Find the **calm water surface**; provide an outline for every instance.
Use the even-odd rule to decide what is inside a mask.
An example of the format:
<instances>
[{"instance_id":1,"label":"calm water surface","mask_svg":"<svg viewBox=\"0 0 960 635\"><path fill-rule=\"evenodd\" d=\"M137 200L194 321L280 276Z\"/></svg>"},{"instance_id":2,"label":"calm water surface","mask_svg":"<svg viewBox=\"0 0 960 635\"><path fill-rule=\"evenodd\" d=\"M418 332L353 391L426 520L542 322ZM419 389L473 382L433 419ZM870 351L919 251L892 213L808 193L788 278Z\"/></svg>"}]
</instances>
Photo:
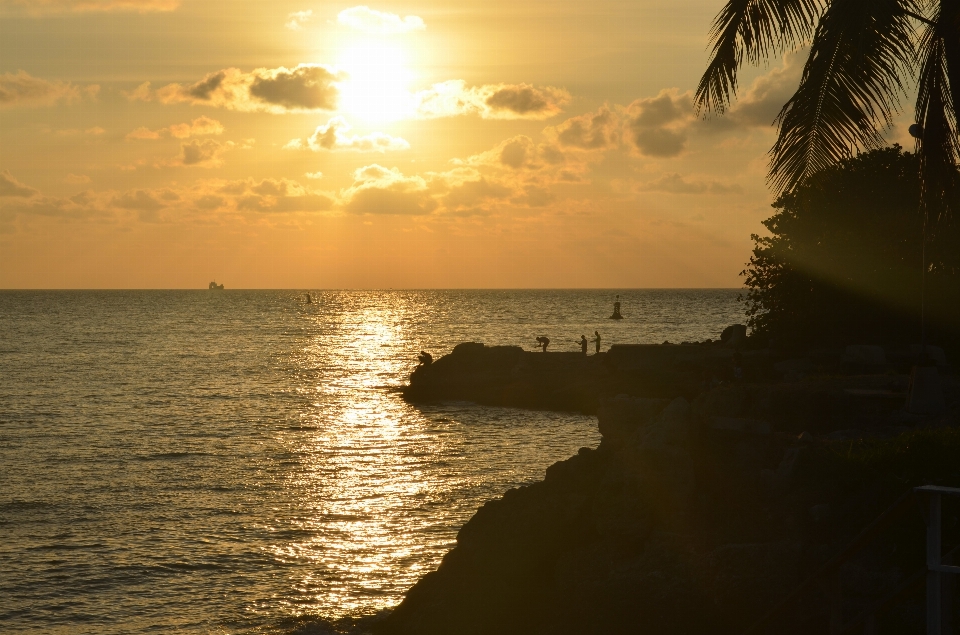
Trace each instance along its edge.
<instances>
[{"instance_id":1,"label":"calm water surface","mask_svg":"<svg viewBox=\"0 0 960 635\"><path fill-rule=\"evenodd\" d=\"M302 620L365 616L390 607L453 546L457 530L483 502L512 487L540 480L547 466L599 441L594 417L482 407L460 402L418 407L403 403L395 389L406 381L421 348L440 356L462 340L533 347L536 335L548 334L556 350L578 350L576 339L599 328L605 347L616 342L657 342L715 338L723 327L743 319L735 290L649 290L622 293L624 321L611 322L612 291L411 291L317 292L308 306L295 291L228 291L0 292L0 631L63 633L271 633L287 631Z\"/></svg>"}]
</instances>

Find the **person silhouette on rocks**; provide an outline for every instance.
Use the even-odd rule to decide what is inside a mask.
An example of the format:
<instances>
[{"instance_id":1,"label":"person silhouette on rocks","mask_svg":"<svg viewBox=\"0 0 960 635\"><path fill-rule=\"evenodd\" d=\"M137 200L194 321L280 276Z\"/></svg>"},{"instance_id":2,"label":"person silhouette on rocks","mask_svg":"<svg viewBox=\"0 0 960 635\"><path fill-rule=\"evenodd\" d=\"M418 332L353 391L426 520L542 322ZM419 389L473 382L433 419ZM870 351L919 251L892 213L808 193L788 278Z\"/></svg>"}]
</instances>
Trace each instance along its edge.
<instances>
[{"instance_id":1,"label":"person silhouette on rocks","mask_svg":"<svg viewBox=\"0 0 960 635\"><path fill-rule=\"evenodd\" d=\"M545 336L540 336L536 338L537 345L542 348L542 352L546 353L550 340Z\"/></svg>"},{"instance_id":2,"label":"person silhouette on rocks","mask_svg":"<svg viewBox=\"0 0 960 635\"><path fill-rule=\"evenodd\" d=\"M601 351L601 337L598 331L595 331L595 339L593 340L595 343L595 351L598 355Z\"/></svg>"},{"instance_id":3,"label":"person silhouette on rocks","mask_svg":"<svg viewBox=\"0 0 960 635\"><path fill-rule=\"evenodd\" d=\"M583 355L587 355L588 347L588 341L585 335L581 335L581 339L579 342Z\"/></svg>"}]
</instances>

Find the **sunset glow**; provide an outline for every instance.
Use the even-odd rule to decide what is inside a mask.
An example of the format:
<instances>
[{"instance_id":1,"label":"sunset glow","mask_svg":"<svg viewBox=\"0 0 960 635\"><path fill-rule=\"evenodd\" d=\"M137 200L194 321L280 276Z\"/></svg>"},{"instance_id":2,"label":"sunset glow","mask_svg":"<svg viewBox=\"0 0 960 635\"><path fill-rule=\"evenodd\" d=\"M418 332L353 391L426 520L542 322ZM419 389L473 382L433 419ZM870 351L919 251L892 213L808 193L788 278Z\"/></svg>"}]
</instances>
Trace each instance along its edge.
<instances>
[{"instance_id":1,"label":"sunset glow","mask_svg":"<svg viewBox=\"0 0 960 635\"><path fill-rule=\"evenodd\" d=\"M88 2L0 0L0 287L202 287L215 278L229 287L734 287L772 200L765 181L766 153L775 138L771 123L799 80L804 51L789 54L765 68L745 69L740 96L723 119L697 117L692 94L706 62L705 37L719 3L618 2L523 4L504 0L334 5L285 0Z\"/></svg>"}]
</instances>

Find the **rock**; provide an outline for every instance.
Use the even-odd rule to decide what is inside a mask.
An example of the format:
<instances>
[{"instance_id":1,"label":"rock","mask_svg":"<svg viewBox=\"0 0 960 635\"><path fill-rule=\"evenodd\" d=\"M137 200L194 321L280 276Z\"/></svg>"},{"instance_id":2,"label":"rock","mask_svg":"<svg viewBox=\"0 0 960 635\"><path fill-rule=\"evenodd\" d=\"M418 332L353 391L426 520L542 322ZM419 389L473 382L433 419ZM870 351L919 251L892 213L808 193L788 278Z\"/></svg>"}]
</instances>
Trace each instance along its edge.
<instances>
[{"instance_id":1,"label":"rock","mask_svg":"<svg viewBox=\"0 0 960 635\"><path fill-rule=\"evenodd\" d=\"M710 421L709 427L714 430L743 433L750 433L754 434L767 435L771 433L771 427L769 423L762 421L748 419L728 417L713 417Z\"/></svg>"},{"instance_id":2,"label":"rock","mask_svg":"<svg viewBox=\"0 0 960 635\"><path fill-rule=\"evenodd\" d=\"M811 507L809 510L810 515L814 522L818 523L828 519L831 511L829 504L819 504Z\"/></svg>"},{"instance_id":3,"label":"rock","mask_svg":"<svg viewBox=\"0 0 960 635\"><path fill-rule=\"evenodd\" d=\"M858 440L864 437L863 431L856 429L845 429L843 430L837 430L823 436L823 438L830 441L837 441Z\"/></svg>"},{"instance_id":4,"label":"rock","mask_svg":"<svg viewBox=\"0 0 960 635\"><path fill-rule=\"evenodd\" d=\"M746 341L747 331L747 326L740 324L735 324L727 327L722 331L720 338L721 343L726 346L735 348L740 346Z\"/></svg>"},{"instance_id":5,"label":"rock","mask_svg":"<svg viewBox=\"0 0 960 635\"><path fill-rule=\"evenodd\" d=\"M841 359L841 363L863 365L881 365L886 363L886 356L883 348L879 346L869 345L853 345L847 346Z\"/></svg>"},{"instance_id":6,"label":"rock","mask_svg":"<svg viewBox=\"0 0 960 635\"><path fill-rule=\"evenodd\" d=\"M945 353L943 349L935 346L927 345L926 348L926 353L928 360L936 364L936 366L941 367L946 366L947 362ZM911 348L911 356L918 357L921 350L921 345L913 345Z\"/></svg>"},{"instance_id":7,"label":"rock","mask_svg":"<svg viewBox=\"0 0 960 635\"><path fill-rule=\"evenodd\" d=\"M632 399L624 395L620 395L615 398L601 400L598 410L598 426L604 442L607 446L617 447L626 443L636 435L638 429L651 423L669 402L664 399L656 399L642 398Z\"/></svg>"},{"instance_id":8,"label":"rock","mask_svg":"<svg viewBox=\"0 0 960 635\"><path fill-rule=\"evenodd\" d=\"M800 582L798 568L801 552L801 543L784 541L767 543L727 544L715 549L707 558L709 569L713 572L712 595L718 605L735 604L759 616L765 613Z\"/></svg>"},{"instance_id":9,"label":"rock","mask_svg":"<svg viewBox=\"0 0 960 635\"><path fill-rule=\"evenodd\" d=\"M457 344L452 351L451 354L460 356L465 355L476 355L481 354L485 351L485 346L483 343L471 342L462 342L464 343Z\"/></svg>"},{"instance_id":10,"label":"rock","mask_svg":"<svg viewBox=\"0 0 960 635\"><path fill-rule=\"evenodd\" d=\"M639 429L634 438L634 442L642 446L657 445L681 445L689 439L690 430L691 406L684 397L675 399L665 408L655 422L646 427Z\"/></svg>"},{"instance_id":11,"label":"rock","mask_svg":"<svg viewBox=\"0 0 960 635\"><path fill-rule=\"evenodd\" d=\"M774 364L773 367L776 372L782 375L793 374L800 374L807 373L814 370L815 366L811 360L806 358L792 358Z\"/></svg>"},{"instance_id":12,"label":"rock","mask_svg":"<svg viewBox=\"0 0 960 635\"><path fill-rule=\"evenodd\" d=\"M775 473L778 479L788 479L794 474L800 462L802 455L806 449L801 447L792 447L787 449L784 456Z\"/></svg>"},{"instance_id":13,"label":"rock","mask_svg":"<svg viewBox=\"0 0 960 635\"><path fill-rule=\"evenodd\" d=\"M811 443L813 440L813 436L809 432L805 431L797 436L798 441L805 444Z\"/></svg>"},{"instance_id":14,"label":"rock","mask_svg":"<svg viewBox=\"0 0 960 635\"><path fill-rule=\"evenodd\" d=\"M906 410L910 413L915 414L940 414L946 410L941 380L937 368L933 366L926 366L922 367L915 367L912 372Z\"/></svg>"}]
</instances>

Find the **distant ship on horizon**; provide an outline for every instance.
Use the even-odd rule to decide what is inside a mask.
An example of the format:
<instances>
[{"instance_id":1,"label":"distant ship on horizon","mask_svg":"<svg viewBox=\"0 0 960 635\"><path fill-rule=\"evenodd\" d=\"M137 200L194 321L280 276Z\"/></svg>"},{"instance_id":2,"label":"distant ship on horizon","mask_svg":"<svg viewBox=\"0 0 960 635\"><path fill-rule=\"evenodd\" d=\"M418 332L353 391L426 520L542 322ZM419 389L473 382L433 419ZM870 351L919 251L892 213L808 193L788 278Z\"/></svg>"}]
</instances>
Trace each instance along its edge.
<instances>
[{"instance_id":1,"label":"distant ship on horizon","mask_svg":"<svg viewBox=\"0 0 960 635\"><path fill-rule=\"evenodd\" d=\"M214 281L213 281L209 283L208 288L210 290L224 290L224 286L223 284L219 284L219 285Z\"/></svg>"}]
</instances>

